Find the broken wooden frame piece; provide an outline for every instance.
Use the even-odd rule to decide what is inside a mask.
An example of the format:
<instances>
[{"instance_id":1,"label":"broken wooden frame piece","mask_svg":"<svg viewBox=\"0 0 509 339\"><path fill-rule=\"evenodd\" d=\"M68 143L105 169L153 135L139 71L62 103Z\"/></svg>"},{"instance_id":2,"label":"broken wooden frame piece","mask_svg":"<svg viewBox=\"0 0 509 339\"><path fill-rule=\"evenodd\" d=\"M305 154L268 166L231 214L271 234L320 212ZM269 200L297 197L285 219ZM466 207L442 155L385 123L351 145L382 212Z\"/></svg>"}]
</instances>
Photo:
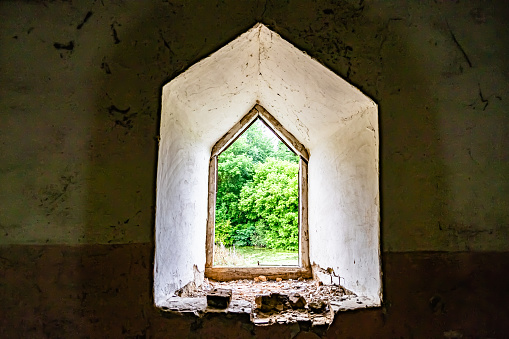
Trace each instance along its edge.
<instances>
[{"instance_id":1,"label":"broken wooden frame piece","mask_svg":"<svg viewBox=\"0 0 509 339\"><path fill-rule=\"evenodd\" d=\"M217 142L212 148L209 166L208 199L208 210L206 244L206 255L205 276L215 280L231 280L251 278L263 275L270 279L275 279L279 277L284 279L311 278L312 272L309 260L308 204L308 171L309 151L266 110L257 103L252 109L221 138ZM299 166L299 266L282 267L278 266L254 267L213 267L213 261L215 226L215 218L218 156L225 150L257 120L260 119L282 142L300 157Z\"/></svg>"}]
</instances>

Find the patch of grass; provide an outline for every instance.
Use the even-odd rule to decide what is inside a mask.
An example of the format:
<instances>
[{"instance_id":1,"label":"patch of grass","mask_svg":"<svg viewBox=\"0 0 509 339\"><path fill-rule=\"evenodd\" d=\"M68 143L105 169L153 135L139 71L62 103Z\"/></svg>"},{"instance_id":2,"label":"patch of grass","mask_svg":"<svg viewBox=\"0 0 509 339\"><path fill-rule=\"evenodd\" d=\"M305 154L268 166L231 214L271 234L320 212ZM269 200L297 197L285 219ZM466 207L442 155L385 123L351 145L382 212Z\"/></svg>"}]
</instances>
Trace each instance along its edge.
<instances>
[{"instance_id":1,"label":"patch of grass","mask_svg":"<svg viewBox=\"0 0 509 339\"><path fill-rule=\"evenodd\" d=\"M277 266L281 265L290 266L298 266L298 252L263 248L259 247L226 247L223 245L216 245L214 248L214 265L221 266L242 266L246 267L259 266Z\"/></svg>"},{"instance_id":2,"label":"patch of grass","mask_svg":"<svg viewBox=\"0 0 509 339\"><path fill-rule=\"evenodd\" d=\"M264 248L258 247L238 247L237 250L239 254L243 256L247 266L262 266L283 265L298 266L298 251L294 251L271 249Z\"/></svg>"},{"instance_id":3,"label":"patch of grass","mask_svg":"<svg viewBox=\"0 0 509 339\"><path fill-rule=\"evenodd\" d=\"M222 243L219 245L214 245L214 260L213 265L218 266L246 266L246 263L242 255L237 252L235 246L229 247L225 247Z\"/></svg>"}]
</instances>

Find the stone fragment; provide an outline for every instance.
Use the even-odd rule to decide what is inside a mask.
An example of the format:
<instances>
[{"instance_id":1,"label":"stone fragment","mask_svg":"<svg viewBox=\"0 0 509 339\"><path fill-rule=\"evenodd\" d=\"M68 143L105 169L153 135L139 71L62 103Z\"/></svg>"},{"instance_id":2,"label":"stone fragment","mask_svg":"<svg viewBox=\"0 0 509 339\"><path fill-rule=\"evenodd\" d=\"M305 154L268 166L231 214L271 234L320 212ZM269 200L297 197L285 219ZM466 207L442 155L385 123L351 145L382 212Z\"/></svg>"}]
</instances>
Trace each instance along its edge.
<instances>
[{"instance_id":1,"label":"stone fragment","mask_svg":"<svg viewBox=\"0 0 509 339\"><path fill-rule=\"evenodd\" d=\"M318 299L309 303L308 306L313 313L322 313L326 308L326 304L322 299Z\"/></svg>"},{"instance_id":2,"label":"stone fragment","mask_svg":"<svg viewBox=\"0 0 509 339\"><path fill-rule=\"evenodd\" d=\"M252 303L246 300L231 300L231 301L228 308L228 313L233 313L240 314L244 313L251 314L252 310Z\"/></svg>"},{"instance_id":3,"label":"stone fragment","mask_svg":"<svg viewBox=\"0 0 509 339\"><path fill-rule=\"evenodd\" d=\"M255 277L254 280L255 282L259 282L260 280L260 278L259 277Z\"/></svg>"},{"instance_id":4,"label":"stone fragment","mask_svg":"<svg viewBox=\"0 0 509 339\"><path fill-rule=\"evenodd\" d=\"M216 308L221 309L226 309L228 306L231 300L232 296L232 291L231 289L227 289L215 288L207 293L207 303L208 307Z\"/></svg>"},{"instance_id":5,"label":"stone fragment","mask_svg":"<svg viewBox=\"0 0 509 339\"><path fill-rule=\"evenodd\" d=\"M293 309L302 309L304 308L306 304L306 300L300 294L296 293L289 295L288 299L289 301L290 307Z\"/></svg>"},{"instance_id":6,"label":"stone fragment","mask_svg":"<svg viewBox=\"0 0 509 339\"><path fill-rule=\"evenodd\" d=\"M318 326L325 325L329 322L327 322L327 318L322 316L316 316L312 318L312 322L313 326Z\"/></svg>"},{"instance_id":7,"label":"stone fragment","mask_svg":"<svg viewBox=\"0 0 509 339\"><path fill-rule=\"evenodd\" d=\"M165 306L167 310L175 311L181 313L191 313L202 312L206 307L206 298L204 297L199 298L181 297L170 297L166 302Z\"/></svg>"},{"instance_id":8,"label":"stone fragment","mask_svg":"<svg viewBox=\"0 0 509 339\"><path fill-rule=\"evenodd\" d=\"M255 308L260 310L262 309L262 305L264 301L264 298L268 298L270 296L267 294L257 294L255 297Z\"/></svg>"},{"instance_id":9,"label":"stone fragment","mask_svg":"<svg viewBox=\"0 0 509 339\"><path fill-rule=\"evenodd\" d=\"M254 320L253 318L253 323L257 325L265 325L269 324L270 320L269 318L255 318Z\"/></svg>"},{"instance_id":10,"label":"stone fragment","mask_svg":"<svg viewBox=\"0 0 509 339\"><path fill-rule=\"evenodd\" d=\"M267 294L257 295L255 298L255 302L256 308L263 312L278 311L282 311L291 307L287 295L276 293L272 293L268 295Z\"/></svg>"},{"instance_id":11,"label":"stone fragment","mask_svg":"<svg viewBox=\"0 0 509 339\"><path fill-rule=\"evenodd\" d=\"M267 277L262 275L261 275L258 277L260 281L265 282L267 281Z\"/></svg>"},{"instance_id":12,"label":"stone fragment","mask_svg":"<svg viewBox=\"0 0 509 339\"><path fill-rule=\"evenodd\" d=\"M276 278L276 282L282 282L282 278Z\"/></svg>"},{"instance_id":13,"label":"stone fragment","mask_svg":"<svg viewBox=\"0 0 509 339\"><path fill-rule=\"evenodd\" d=\"M332 301L330 302L331 308L333 313L337 313L340 309L341 307L341 303L338 301Z\"/></svg>"}]
</instances>

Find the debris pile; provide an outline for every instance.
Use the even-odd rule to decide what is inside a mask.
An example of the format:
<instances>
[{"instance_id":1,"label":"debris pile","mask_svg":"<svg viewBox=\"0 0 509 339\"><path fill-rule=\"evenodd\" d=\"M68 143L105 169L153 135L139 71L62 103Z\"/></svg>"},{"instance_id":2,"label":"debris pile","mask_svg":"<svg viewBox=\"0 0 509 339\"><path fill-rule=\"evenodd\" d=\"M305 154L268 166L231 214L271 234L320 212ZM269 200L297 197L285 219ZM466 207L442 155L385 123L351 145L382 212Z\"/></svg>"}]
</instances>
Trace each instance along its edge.
<instances>
[{"instance_id":1,"label":"debris pile","mask_svg":"<svg viewBox=\"0 0 509 339\"><path fill-rule=\"evenodd\" d=\"M355 294L339 285L323 285L320 281L302 279L294 280L290 279L286 280L279 278L275 280L269 280L264 276L260 276L253 279L246 279L220 282L206 279L202 286L188 293L188 297L207 297L208 306L216 309L227 308L230 302L237 301L246 301L252 304L251 318L256 325L268 325L274 323L286 323L300 321L311 321L313 325L326 325L332 323L335 314L340 308L341 302L348 300L358 300Z\"/></svg>"}]
</instances>

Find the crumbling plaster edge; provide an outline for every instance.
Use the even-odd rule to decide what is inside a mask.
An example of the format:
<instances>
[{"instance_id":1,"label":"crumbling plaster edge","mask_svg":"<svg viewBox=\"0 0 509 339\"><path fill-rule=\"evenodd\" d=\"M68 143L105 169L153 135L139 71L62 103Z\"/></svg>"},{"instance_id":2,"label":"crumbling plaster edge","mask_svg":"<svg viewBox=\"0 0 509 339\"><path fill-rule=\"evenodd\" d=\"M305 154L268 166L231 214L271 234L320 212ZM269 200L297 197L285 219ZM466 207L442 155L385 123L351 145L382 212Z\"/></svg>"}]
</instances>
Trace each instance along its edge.
<instances>
[{"instance_id":1,"label":"crumbling plaster edge","mask_svg":"<svg viewBox=\"0 0 509 339\"><path fill-rule=\"evenodd\" d=\"M232 300L226 309L219 309L211 307L207 305L207 297L184 297L173 295L161 303L158 304L154 303L154 306L159 309L163 316L177 315L184 316L189 316L197 318L202 318L208 315L223 315L229 317L235 316L244 317L249 317L249 321L256 326L267 326L281 324L310 323L312 327L325 325L330 326L334 320L341 312L356 311L371 308L379 308L383 306L382 297L382 286L381 286L379 299L377 301L366 296L354 294L339 302L335 301L327 300L327 303L330 308L328 312L332 312L332 322L323 324L323 322L317 323L313 322L313 316L306 320L298 319L282 322L277 321L269 322L259 322L256 316L256 306L247 300ZM333 269L329 268L325 269L313 262L311 266L313 280L324 285L341 286L341 277L335 273ZM193 289L201 286L204 281L204 272L199 271L195 264L194 268L195 274L195 280L190 282L179 291L184 292L188 289ZM283 318L284 311L279 313ZM333 280L335 278L339 279L337 283Z\"/></svg>"},{"instance_id":2,"label":"crumbling plaster edge","mask_svg":"<svg viewBox=\"0 0 509 339\"><path fill-rule=\"evenodd\" d=\"M331 309L328 311L333 313L332 320L330 323L314 322L312 317L305 319L298 319L285 321L259 322L259 318L255 318L256 310L250 302L243 300L232 300L227 309L217 309L207 306L207 301L206 297L182 297L174 296L167 299L164 305L156 306L164 317L171 317L172 315L185 316L196 318L202 318L208 315L223 315L229 317L237 317L244 318L245 322L249 316L249 322L256 326L266 326L286 324L293 324L308 323L313 327L324 326L322 325L330 326L336 317L342 312L361 310L371 308L378 308L382 306L367 297L359 296L354 296L341 302L329 302ZM279 313L282 317L284 312ZM322 318L319 314L318 318Z\"/></svg>"}]
</instances>

